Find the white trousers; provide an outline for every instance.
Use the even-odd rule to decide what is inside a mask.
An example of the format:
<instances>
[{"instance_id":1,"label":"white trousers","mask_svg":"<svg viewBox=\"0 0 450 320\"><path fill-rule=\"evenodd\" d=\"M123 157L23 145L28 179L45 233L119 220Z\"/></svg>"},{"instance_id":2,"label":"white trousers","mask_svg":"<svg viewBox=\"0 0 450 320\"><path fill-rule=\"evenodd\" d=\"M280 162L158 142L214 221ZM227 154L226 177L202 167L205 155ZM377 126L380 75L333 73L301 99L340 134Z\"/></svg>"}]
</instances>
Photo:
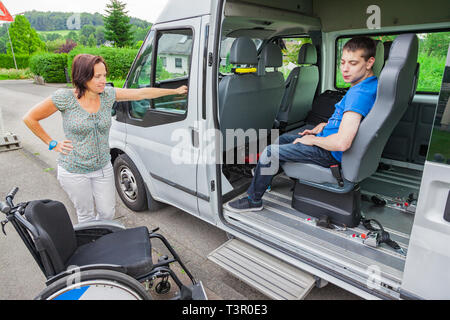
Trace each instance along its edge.
<instances>
[{"instance_id":1,"label":"white trousers","mask_svg":"<svg viewBox=\"0 0 450 320\"><path fill-rule=\"evenodd\" d=\"M57 178L65 192L67 193L75 208L78 218L78 223L82 223L97 220L113 220L115 212L115 189L113 168L110 162L105 167L97 171L85 174L71 173L58 165L58 173ZM94 204L97 212L95 215Z\"/></svg>"}]
</instances>

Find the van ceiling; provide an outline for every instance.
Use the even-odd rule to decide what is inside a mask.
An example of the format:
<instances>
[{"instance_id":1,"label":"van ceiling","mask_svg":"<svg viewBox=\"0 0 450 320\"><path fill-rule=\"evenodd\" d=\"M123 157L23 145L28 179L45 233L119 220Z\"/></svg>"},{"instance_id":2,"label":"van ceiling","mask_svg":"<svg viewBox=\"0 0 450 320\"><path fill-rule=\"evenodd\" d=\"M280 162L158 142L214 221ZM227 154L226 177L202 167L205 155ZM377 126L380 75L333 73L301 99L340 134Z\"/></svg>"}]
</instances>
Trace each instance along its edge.
<instances>
[{"instance_id":1,"label":"van ceiling","mask_svg":"<svg viewBox=\"0 0 450 320\"><path fill-rule=\"evenodd\" d=\"M319 19L300 12L291 10L287 11L285 6L280 4L279 9L269 5L268 1L261 1L261 3L257 1L237 1L227 1L225 5L224 15L226 17L223 24L223 33L228 36L233 37L245 35L262 39L266 39L276 35L299 34L303 34L313 30L320 30L321 28ZM263 2L266 6L260 4Z\"/></svg>"},{"instance_id":2,"label":"van ceiling","mask_svg":"<svg viewBox=\"0 0 450 320\"><path fill-rule=\"evenodd\" d=\"M367 13L367 8L371 5L379 6L380 12L381 27L388 27L406 25L414 25L432 23L450 22L450 0L398 0L394 1L390 0L288 0L279 1L275 0L231 0L226 3L225 15L243 19L243 17L254 18L255 25L246 25L241 28L261 27L279 31L287 28L310 30L316 29L321 24L322 31L326 32L351 29L362 29L367 28L367 21L372 13ZM284 16L289 22L290 26L285 25L280 21ZM236 20L234 24L238 28L239 20ZM318 17L320 22L313 21ZM263 26L269 22L273 24Z\"/></svg>"}]
</instances>

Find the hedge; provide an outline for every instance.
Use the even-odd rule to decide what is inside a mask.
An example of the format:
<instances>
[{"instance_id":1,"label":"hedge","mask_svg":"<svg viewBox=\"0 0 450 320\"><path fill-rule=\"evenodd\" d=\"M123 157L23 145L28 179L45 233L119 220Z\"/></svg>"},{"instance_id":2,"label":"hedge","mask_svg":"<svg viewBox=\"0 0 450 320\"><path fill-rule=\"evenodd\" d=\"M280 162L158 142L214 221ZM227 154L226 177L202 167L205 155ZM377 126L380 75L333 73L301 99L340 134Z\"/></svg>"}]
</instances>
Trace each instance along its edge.
<instances>
[{"instance_id":1,"label":"hedge","mask_svg":"<svg viewBox=\"0 0 450 320\"><path fill-rule=\"evenodd\" d=\"M64 69L67 65L67 54L41 53L33 55L30 59L30 68L32 72L36 75L42 76L47 83L63 83L67 82Z\"/></svg>"},{"instance_id":2,"label":"hedge","mask_svg":"<svg viewBox=\"0 0 450 320\"><path fill-rule=\"evenodd\" d=\"M7 69L15 69L15 66L13 56L10 54L0 54L0 68ZM27 55L15 55L15 57L18 69L25 69L29 67L29 60L31 58Z\"/></svg>"},{"instance_id":3,"label":"hedge","mask_svg":"<svg viewBox=\"0 0 450 320\"><path fill-rule=\"evenodd\" d=\"M138 49L121 48L101 47L97 48L93 47L89 47L77 46L68 54L68 59L67 63L68 67L69 75L71 75L71 69L74 57L79 54L90 54L99 56L103 57L108 67L108 79L114 80L117 79L125 79L132 64L138 52Z\"/></svg>"}]
</instances>

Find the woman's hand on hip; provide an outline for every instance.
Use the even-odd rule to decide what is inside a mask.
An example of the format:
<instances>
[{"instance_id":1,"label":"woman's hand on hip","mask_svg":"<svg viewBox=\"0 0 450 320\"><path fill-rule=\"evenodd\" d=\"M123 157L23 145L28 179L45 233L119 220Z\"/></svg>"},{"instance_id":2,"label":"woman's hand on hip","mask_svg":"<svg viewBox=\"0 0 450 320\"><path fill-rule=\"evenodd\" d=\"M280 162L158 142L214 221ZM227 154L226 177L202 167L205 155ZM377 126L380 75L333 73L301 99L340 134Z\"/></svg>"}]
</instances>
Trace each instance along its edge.
<instances>
[{"instance_id":1,"label":"woman's hand on hip","mask_svg":"<svg viewBox=\"0 0 450 320\"><path fill-rule=\"evenodd\" d=\"M57 146L52 150L56 150L54 151L59 152L64 155L66 155L73 150L73 146L71 141L69 140L65 140L61 142L58 142Z\"/></svg>"}]
</instances>

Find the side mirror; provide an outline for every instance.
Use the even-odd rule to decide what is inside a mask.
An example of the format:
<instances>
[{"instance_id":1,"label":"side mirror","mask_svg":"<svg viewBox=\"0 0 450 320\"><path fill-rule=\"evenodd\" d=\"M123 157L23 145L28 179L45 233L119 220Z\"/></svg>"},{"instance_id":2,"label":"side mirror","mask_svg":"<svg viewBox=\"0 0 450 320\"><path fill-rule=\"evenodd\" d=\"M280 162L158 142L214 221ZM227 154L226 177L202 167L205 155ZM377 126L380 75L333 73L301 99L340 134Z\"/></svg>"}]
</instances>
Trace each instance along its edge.
<instances>
[{"instance_id":1,"label":"side mirror","mask_svg":"<svg viewBox=\"0 0 450 320\"><path fill-rule=\"evenodd\" d=\"M108 82L107 81L106 86L113 87L114 87L114 83L112 82Z\"/></svg>"}]
</instances>

